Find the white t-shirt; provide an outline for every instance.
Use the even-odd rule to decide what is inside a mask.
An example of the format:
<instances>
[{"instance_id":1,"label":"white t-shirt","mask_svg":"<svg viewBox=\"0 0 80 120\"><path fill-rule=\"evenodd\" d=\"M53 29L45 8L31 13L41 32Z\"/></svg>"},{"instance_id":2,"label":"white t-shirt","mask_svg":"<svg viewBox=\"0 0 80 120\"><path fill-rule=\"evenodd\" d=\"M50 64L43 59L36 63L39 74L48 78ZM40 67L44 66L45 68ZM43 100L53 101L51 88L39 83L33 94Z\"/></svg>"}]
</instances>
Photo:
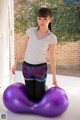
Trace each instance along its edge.
<instances>
[{"instance_id":1,"label":"white t-shirt","mask_svg":"<svg viewBox=\"0 0 80 120\"><path fill-rule=\"evenodd\" d=\"M45 53L46 53L48 49L50 44L54 44L57 43L57 37L50 31L48 31L47 35L46 35L43 37L39 37L38 32L37 31L38 27L33 27L29 28L26 32L27 36L29 36L29 40L27 46L25 54L24 61L31 64L38 64L46 62L45 57Z\"/></svg>"}]
</instances>

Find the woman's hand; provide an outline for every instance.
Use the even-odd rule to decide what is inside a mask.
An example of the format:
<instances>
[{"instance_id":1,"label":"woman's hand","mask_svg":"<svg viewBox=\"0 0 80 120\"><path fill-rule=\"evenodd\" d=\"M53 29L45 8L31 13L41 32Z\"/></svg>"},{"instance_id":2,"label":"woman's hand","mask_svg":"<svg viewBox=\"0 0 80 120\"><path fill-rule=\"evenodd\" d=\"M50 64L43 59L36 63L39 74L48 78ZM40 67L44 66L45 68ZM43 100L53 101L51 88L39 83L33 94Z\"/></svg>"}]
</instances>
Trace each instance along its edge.
<instances>
[{"instance_id":1,"label":"woman's hand","mask_svg":"<svg viewBox=\"0 0 80 120\"><path fill-rule=\"evenodd\" d=\"M57 82L57 80L53 80L53 85L55 85L55 87L58 87Z\"/></svg>"},{"instance_id":2,"label":"woman's hand","mask_svg":"<svg viewBox=\"0 0 80 120\"><path fill-rule=\"evenodd\" d=\"M14 75L17 67L17 64L14 64L12 68L12 72Z\"/></svg>"}]
</instances>

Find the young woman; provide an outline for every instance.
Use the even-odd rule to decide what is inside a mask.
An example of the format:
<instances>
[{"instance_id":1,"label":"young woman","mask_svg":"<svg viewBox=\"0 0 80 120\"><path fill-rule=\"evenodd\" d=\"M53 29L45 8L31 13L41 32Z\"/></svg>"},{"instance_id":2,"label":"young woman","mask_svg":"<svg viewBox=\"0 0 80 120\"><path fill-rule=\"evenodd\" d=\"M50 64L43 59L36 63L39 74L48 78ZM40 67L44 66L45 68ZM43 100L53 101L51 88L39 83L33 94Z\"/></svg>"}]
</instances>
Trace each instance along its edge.
<instances>
[{"instance_id":1,"label":"young woman","mask_svg":"<svg viewBox=\"0 0 80 120\"><path fill-rule=\"evenodd\" d=\"M29 28L26 32L26 38L24 39L24 43L20 51L20 53L17 57L14 64L12 69L12 73L15 74L16 68L19 61L25 52L25 54L22 69L23 74L25 81L26 88L27 92L28 95L31 100L37 100L37 101L41 99L45 92L45 85L47 74L47 64L45 58L45 54L49 49L50 57L50 63L53 76L53 83L57 88L56 72L56 68L55 51L55 47L57 42L57 38L51 31L52 14L50 9L46 8L42 8L38 11L37 16L38 27L33 27Z\"/></svg>"}]
</instances>

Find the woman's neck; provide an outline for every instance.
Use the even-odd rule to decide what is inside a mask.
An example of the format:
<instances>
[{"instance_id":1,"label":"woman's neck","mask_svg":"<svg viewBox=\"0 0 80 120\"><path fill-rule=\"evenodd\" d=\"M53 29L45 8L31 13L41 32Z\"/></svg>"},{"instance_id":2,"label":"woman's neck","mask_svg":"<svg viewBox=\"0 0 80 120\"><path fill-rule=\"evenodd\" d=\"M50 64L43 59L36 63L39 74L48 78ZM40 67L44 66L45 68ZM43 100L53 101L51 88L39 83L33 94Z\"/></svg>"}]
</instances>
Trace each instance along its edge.
<instances>
[{"instance_id":1,"label":"woman's neck","mask_svg":"<svg viewBox=\"0 0 80 120\"><path fill-rule=\"evenodd\" d=\"M43 37L48 33L49 29L48 28L44 29L42 28L38 28L37 32L38 32L39 37Z\"/></svg>"},{"instance_id":2,"label":"woman's neck","mask_svg":"<svg viewBox=\"0 0 80 120\"><path fill-rule=\"evenodd\" d=\"M38 30L38 32L43 33L43 34L48 32L49 29L47 28L43 28L39 27Z\"/></svg>"}]
</instances>

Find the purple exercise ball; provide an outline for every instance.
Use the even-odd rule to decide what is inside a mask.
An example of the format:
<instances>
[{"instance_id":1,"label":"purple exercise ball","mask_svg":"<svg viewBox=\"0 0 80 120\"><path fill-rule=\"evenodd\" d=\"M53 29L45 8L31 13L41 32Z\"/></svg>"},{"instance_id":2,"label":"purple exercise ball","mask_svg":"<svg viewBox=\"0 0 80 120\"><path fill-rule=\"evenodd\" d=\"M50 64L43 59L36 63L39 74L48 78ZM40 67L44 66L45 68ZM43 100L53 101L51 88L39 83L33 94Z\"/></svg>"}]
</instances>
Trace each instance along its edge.
<instances>
[{"instance_id":1,"label":"purple exercise ball","mask_svg":"<svg viewBox=\"0 0 80 120\"><path fill-rule=\"evenodd\" d=\"M34 102L30 100L27 94L25 85L21 83L16 83L14 84L13 84L7 87L3 94L3 102L6 108L11 111L17 113L32 113L41 115L51 117L58 116L64 113L67 109L69 104L67 94L64 89L57 87L57 88L55 87L49 88L45 93L41 100L38 102Z\"/></svg>"}]
</instances>

